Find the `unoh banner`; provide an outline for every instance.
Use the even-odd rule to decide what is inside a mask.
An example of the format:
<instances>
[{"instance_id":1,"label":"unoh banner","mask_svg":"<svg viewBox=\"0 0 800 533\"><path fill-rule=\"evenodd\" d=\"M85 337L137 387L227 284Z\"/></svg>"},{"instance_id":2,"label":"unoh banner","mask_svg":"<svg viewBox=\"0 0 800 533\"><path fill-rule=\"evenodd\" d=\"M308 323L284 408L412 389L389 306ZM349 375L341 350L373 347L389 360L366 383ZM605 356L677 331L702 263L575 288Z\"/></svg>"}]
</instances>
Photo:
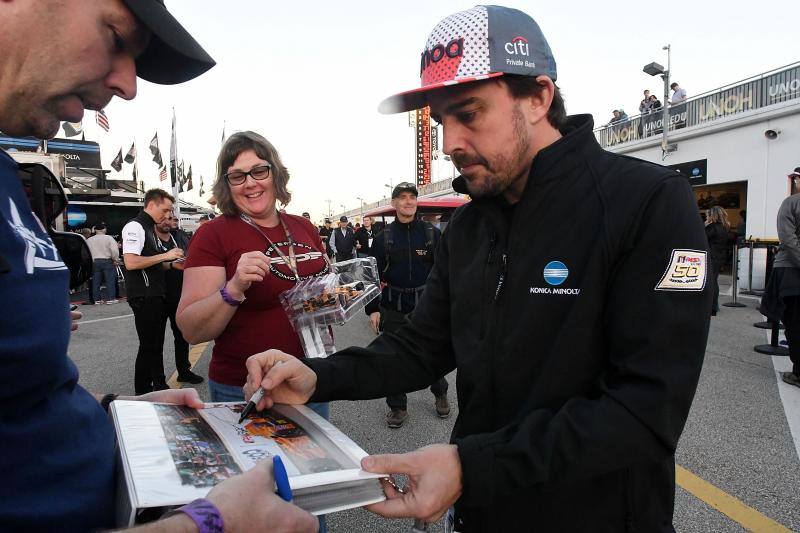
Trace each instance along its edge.
<instances>
[{"instance_id":1,"label":"unoh banner","mask_svg":"<svg viewBox=\"0 0 800 533\"><path fill-rule=\"evenodd\" d=\"M792 65L763 74L755 78L690 98L685 103L669 107L669 131L690 127L733 115L767 107L781 105L800 98L800 62ZM621 123L617 123L595 130L595 134L602 147L606 147L655 136L661 134L664 126L662 114L657 111L648 115L638 116Z\"/></svg>"}]
</instances>

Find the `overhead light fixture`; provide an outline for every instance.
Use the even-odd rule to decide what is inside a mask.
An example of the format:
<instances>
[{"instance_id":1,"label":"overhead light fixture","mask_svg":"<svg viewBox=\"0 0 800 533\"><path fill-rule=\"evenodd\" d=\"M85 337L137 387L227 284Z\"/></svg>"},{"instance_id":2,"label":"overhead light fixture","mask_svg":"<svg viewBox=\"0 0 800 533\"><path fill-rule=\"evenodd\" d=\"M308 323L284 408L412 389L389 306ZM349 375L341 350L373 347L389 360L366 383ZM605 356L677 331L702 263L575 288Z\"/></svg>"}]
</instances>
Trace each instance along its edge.
<instances>
[{"instance_id":1,"label":"overhead light fixture","mask_svg":"<svg viewBox=\"0 0 800 533\"><path fill-rule=\"evenodd\" d=\"M665 70L663 66L655 62L651 63L643 67L643 72L649 75L654 76L660 75L665 73Z\"/></svg>"}]
</instances>

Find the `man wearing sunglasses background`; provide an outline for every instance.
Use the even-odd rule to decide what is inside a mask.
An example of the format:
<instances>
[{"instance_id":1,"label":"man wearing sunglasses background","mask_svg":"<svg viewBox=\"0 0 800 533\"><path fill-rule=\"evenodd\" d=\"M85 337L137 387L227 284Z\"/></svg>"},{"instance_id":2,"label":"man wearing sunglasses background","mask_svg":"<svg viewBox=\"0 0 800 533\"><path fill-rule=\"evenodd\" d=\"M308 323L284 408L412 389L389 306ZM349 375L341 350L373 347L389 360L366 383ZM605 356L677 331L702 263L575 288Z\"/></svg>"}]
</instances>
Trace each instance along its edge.
<instances>
[{"instance_id":1,"label":"man wearing sunglasses background","mask_svg":"<svg viewBox=\"0 0 800 533\"><path fill-rule=\"evenodd\" d=\"M115 395L94 396L78 385L78 371L67 355L71 321L68 298L69 273L54 244L33 213L18 174L20 166L0 149L0 300L12 310L0 316L0 468L4 477L0 490L0 531L92 531L114 527L115 477L115 433L104 410ZM130 101L136 94L136 75L157 84L176 84L195 78L213 66L214 61L167 11L162 0L0 0L0 130L9 135L50 138L58 131L61 121L80 122L86 109L102 109L115 95ZM293 531L315 529L317 522L312 516L283 501L267 489L273 482L267 463L223 483L209 493L207 505L194 505L158 524L142 528L163 531L220 531L223 523L228 531L279 530L278 524ZM128 398L203 406L195 390L184 389Z\"/></svg>"}]
</instances>

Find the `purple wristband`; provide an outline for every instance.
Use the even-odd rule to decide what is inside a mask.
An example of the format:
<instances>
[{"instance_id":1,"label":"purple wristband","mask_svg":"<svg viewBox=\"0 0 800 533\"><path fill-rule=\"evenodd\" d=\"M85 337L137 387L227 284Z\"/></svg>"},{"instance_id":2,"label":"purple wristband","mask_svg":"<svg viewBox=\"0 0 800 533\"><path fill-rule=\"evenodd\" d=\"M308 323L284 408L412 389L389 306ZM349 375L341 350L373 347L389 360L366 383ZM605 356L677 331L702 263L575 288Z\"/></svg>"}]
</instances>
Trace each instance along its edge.
<instances>
[{"instance_id":1,"label":"purple wristband","mask_svg":"<svg viewBox=\"0 0 800 533\"><path fill-rule=\"evenodd\" d=\"M177 513L183 513L193 520L199 529L199 533L224 533L224 524L222 516L216 506L210 501L204 498L199 498L169 513L171 515Z\"/></svg>"},{"instance_id":2,"label":"purple wristband","mask_svg":"<svg viewBox=\"0 0 800 533\"><path fill-rule=\"evenodd\" d=\"M220 288L219 292L224 302L232 306L237 307L246 300L244 296L242 300L238 300L232 297L228 291L225 285Z\"/></svg>"}]
</instances>

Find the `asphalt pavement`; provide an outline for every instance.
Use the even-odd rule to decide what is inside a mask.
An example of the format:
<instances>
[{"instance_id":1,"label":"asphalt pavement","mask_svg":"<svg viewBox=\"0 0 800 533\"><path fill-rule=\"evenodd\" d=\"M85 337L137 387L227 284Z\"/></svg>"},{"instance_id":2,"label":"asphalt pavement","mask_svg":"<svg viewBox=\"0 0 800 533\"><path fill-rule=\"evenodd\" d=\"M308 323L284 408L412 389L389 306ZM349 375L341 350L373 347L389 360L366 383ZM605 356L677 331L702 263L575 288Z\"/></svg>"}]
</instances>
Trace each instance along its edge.
<instances>
[{"instance_id":1,"label":"asphalt pavement","mask_svg":"<svg viewBox=\"0 0 800 533\"><path fill-rule=\"evenodd\" d=\"M771 357L755 353L751 348L766 341L766 332L751 325L763 319L756 309L757 300L740 298L748 307L742 308L723 307L718 316L713 318L704 366L694 403L676 457L676 464L700 479L700 488L685 483L689 490L677 486L674 525L678 532L767 531L800 530L800 475L797 447L786 418L800 421L800 412L783 404L778 391L779 379ZM93 392L133 394L133 370L137 347L137 340L131 311L126 303L81 307L84 317L78 331L73 334L69 353L80 369L82 385ZM454 374L450 374L449 397L454 408L451 417L443 421L436 416L432 394L426 390L409 394L409 419L401 429L388 429L384 420L387 408L383 400L332 402L331 421L371 454L406 452L428 444L447 442L457 413ZM328 517L330 532L409 532L411 520L386 520L358 508ZM366 345L373 337L365 319L358 317L336 331L337 346ZM171 333L167 327L164 357L167 376L175 369ZM204 351L193 371L206 377L211 350L210 344ZM784 396L800 405L800 389L783 390ZM207 387L203 384L197 388L203 398L208 399ZM434 523L429 531L442 531L441 527Z\"/></svg>"}]
</instances>

